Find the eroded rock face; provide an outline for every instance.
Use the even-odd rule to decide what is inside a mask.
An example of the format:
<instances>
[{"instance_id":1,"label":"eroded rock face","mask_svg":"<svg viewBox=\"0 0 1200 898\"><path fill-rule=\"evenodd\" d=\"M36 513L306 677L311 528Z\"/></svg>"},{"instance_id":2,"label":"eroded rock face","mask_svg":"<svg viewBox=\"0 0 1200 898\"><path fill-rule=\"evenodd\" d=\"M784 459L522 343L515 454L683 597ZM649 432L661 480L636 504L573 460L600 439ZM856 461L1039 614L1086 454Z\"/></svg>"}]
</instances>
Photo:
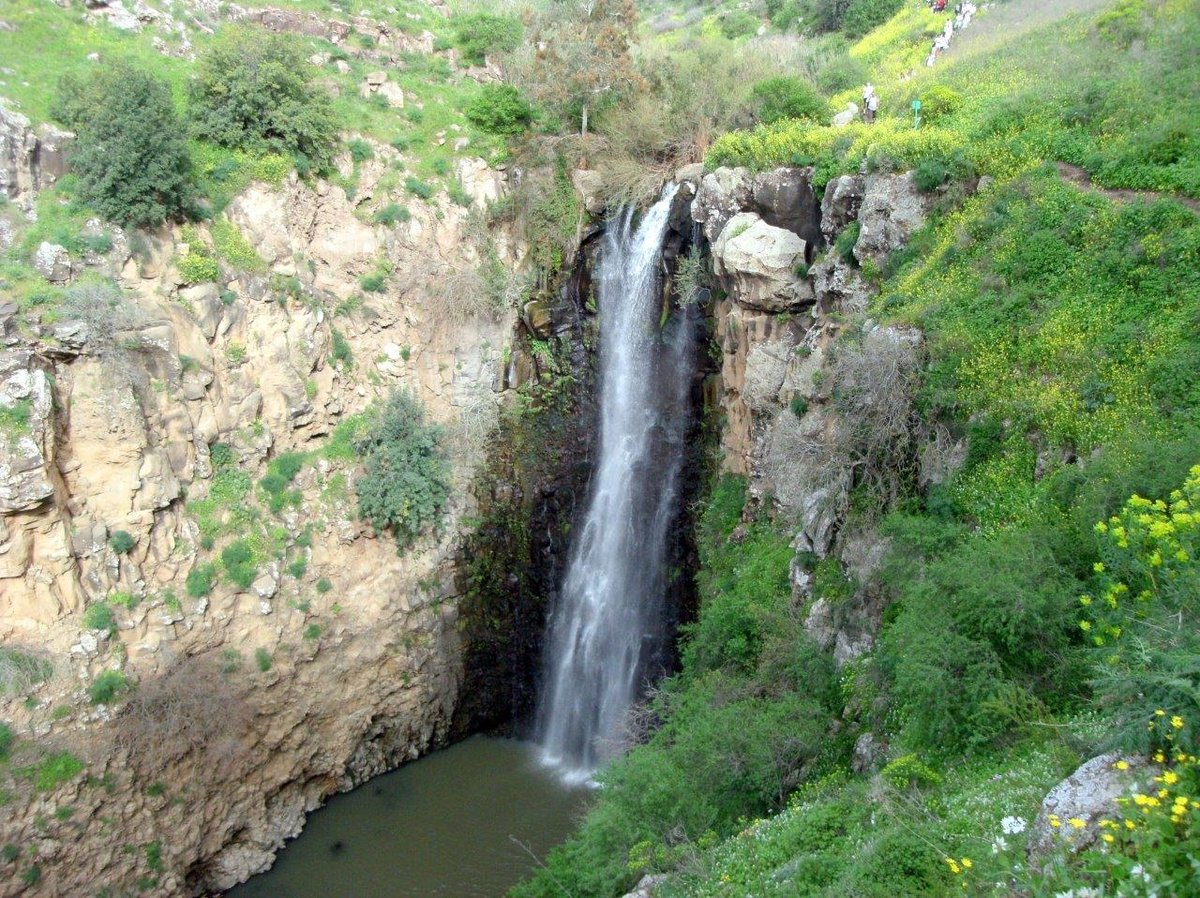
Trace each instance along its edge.
<instances>
[{"instance_id":1,"label":"eroded rock face","mask_svg":"<svg viewBox=\"0 0 1200 898\"><path fill-rule=\"evenodd\" d=\"M810 250L818 244L821 238L821 209L811 184L811 168L788 167L776 169L759 174L754 180L752 197L754 208L768 224L791 231L803 239Z\"/></svg>"},{"instance_id":2,"label":"eroded rock face","mask_svg":"<svg viewBox=\"0 0 1200 898\"><path fill-rule=\"evenodd\" d=\"M714 244L730 219L739 213L749 208L753 198L753 179L746 168L722 168L702 176L692 207L692 219L702 225L705 238Z\"/></svg>"},{"instance_id":3,"label":"eroded rock face","mask_svg":"<svg viewBox=\"0 0 1200 898\"><path fill-rule=\"evenodd\" d=\"M340 189L291 181L278 189L256 184L231 203L227 213L270 269L222 283L180 287L174 265L179 234L152 234L147 258L132 261L126 248L113 249L129 309L111 335L72 319L21 332L7 327L14 309L0 309L0 407L26 409L18 433L0 432L0 642L44 650L62 675L39 691L41 711L1 698L0 715L24 737L70 749L114 782L112 793L73 781L51 795L18 795L0 816L0 843L39 844L44 889L63 895L133 887L144 853L123 854L121 845L163 842L162 894L194 894L227 887L264 868L323 798L434 748L448 739L464 669L458 621L458 543L475 500L468 491L499 408L517 315L442 311L444 273L475 265L478 251L464 237L468 210L412 202L412 219L392 227L365 225ZM336 425L398 387L418 394L430 418L447 427L455 486L444 528L399 557L391 537L377 536L358 518L354 497L356 461L313 455L291 485L296 499L270 518L278 553L262 557L245 589L221 575L206 595L189 594L188 574L212 563L237 532L219 532L213 545L198 525L197 502L231 503L215 488L213 444L227 445L251 492L280 452L317 450ZM143 691L185 663L227 665L233 701L249 720L234 752L214 756L187 748L154 771L125 756L121 715L87 705L83 690L102 669L121 668ZM384 259L396 270L381 293L334 311ZM115 632L85 630L80 616L86 604L115 596ZM77 808L69 840L39 830L47 801ZM483 167L471 169L483 200L505 190L504 177ZM502 264L515 265L523 250L513 237L499 232L494 238ZM355 364L332 358L335 326ZM385 166L364 165L363 187L369 193ZM281 302L278 277L294 280L300 295ZM45 709L61 703L76 708L69 718L51 721ZM0 896L16 895L20 882L0 883ZM146 789L157 780L172 784L166 796Z\"/></svg>"},{"instance_id":4,"label":"eroded rock face","mask_svg":"<svg viewBox=\"0 0 1200 898\"><path fill-rule=\"evenodd\" d=\"M861 262L870 261L881 266L892 252L906 245L913 235L924 223L930 207L930 200L917 189L913 174L909 172L904 174L869 174L865 179L863 196L858 215L860 226L859 238L854 248L854 255Z\"/></svg>"},{"instance_id":5,"label":"eroded rock face","mask_svg":"<svg viewBox=\"0 0 1200 898\"><path fill-rule=\"evenodd\" d=\"M37 191L51 184L66 172L65 152L74 135L45 125L33 129L28 118L9 108L0 99L0 191L9 201L21 200L23 205L28 203Z\"/></svg>"},{"instance_id":6,"label":"eroded rock face","mask_svg":"<svg viewBox=\"0 0 1200 898\"><path fill-rule=\"evenodd\" d=\"M843 175L828 181L821 203L820 228L827 240L831 241L852 221L856 219L863 200L864 190L864 180L862 175Z\"/></svg>"},{"instance_id":7,"label":"eroded rock face","mask_svg":"<svg viewBox=\"0 0 1200 898\"><path fill-rule=\"evenodd\" d=\"M797 268L805 262L806 243L793 232L767 224L756 213L738 213L729 219L713 246L714 270L738 305L762 311L779 312L797 309L813 300L811 286L797 274Z\"/></svg>"}]
</instances>

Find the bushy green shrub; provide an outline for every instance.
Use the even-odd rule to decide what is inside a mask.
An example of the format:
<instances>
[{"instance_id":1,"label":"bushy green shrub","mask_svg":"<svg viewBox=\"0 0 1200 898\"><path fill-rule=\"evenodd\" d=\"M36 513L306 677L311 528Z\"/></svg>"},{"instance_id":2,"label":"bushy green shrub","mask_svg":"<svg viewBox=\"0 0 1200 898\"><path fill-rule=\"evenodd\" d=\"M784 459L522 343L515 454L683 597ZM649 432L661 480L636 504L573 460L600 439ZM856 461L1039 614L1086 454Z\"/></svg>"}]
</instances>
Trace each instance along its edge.
<instances>
[{"instance_id":1,"label":"bushy green shrub","mask_svg":"<svg viewBox=\"0 0 1200 898\"><path fill-rule=\"evenodd\" d=\"M33 771L35 788L39 791L51 791L64 783L69 781L83 771L84 765L79 759L67 752L59 752L47 756Z\"/></svg>"},{"instance_id":2,"label":"bushy green shrub","mask_svg":"<svg viewBox=\"0 0 1200 898\"><path fill-rule=\"evenodd\" d=\"M722 34L729 39L735 39L755 34L760 24L760 20L747 10L734 9L720 17L718 21L718 26Z\"/></svg>"},{"instance_id":3,"label":"bushy green shrub","mask_svg":"<svg viewBox=\"0 0 1200 898\"><path fill-rule=\"evenodd\" d=\"M519 134L527 128L532 119L532 110L529 104L513 85L488 83L481 86L477 95L469 102L464 111L469 121L485 132L496 134Z\"/></svg>"},{"instance_id":4,"label":"bushy green shrub","mask_svg":"<svg viewBox=\"0 0 1200 898\"><path fill-rule=\"evenodd\" d=\"M427 200L433 196L435 189L414 176L408 176L405 180L405 188L411 194L421 199Z\"/></svg>"},{"instance_id":5,"label":"bushy green shrub","mask_svg":"<svg viewBox=\"0 0 1200 898\"><path fill-rule=\"evenodd\" d=\"M834 248L843 261L855 263L856 259L853 253L854 248L859 238L861 225L859 221L855 220L842 231L836 238Z\"/></svg>"},{"instance_id":6,"label":"bushy green shrub","mask_svg":"<svg viewBox=\"0 0 1200 898\"><path fill-rule=\"evenodd\" d=\"M250 26L231 26L220 29L210 47L199 60L189 90L191 116L195 135L223 146L243 149L255 153L282 153L302 158L317 172L328 169L339 129L328 93L312 81L304 49L293 37Z\"/></svg>"},{"instance_id":7,"label":"bushy green shrub","mask_svg":"<svg viewBox=\"0 0 1200 898\"><path fill-rule=\"evenodd\" d=\"M769 123L785 118L799 118L822 121L827 111L827 103L806 81L793 76L778 76L758 82L750 92L760 121Z\"/></svg>"},{"instance_id":8,"label":"bushy green shrub","mask_svg":"<svg viewBox=\"0 0 1200 898\"><path fill-rule=\"evenodd\" d=\"M244 589L249 588L257 576L257 565L258 559L253 549L245 539L238 539L223 549L220 555L222 564L232 582Z\"/></svg>"},{"instance_id":9,"label":"bushy green shrub","mask_svg":"<svg viewBox=\"0 0 1200 898\"><path fill-rule=\"evenodd\" d=\"M110 703L130 688L129 684L124 674L118 670L105 670L98 675L89 686L88 691L89 700L93 705Z\"/></svg>"},{"instance_id":10,"label":"bushy green shrub","mask_svg":"<svg viewBox=\"0 0 1200 898\"><path fill-rule=\"evenodd\" d=\"M136 540L128 531L122 530L116 530L109 539L109 547L117 554L126 554L133 549L136 544Z\"/></svg>"},{"instance_id":11,"label":"bushy green shrub","mask_svg":"<svg viewBox=\"0 0 1200 898\"><path fill-rule=\"evenodd\" d=\"M391 225L406 222L411 219L411 214L407 207L395 203L391 203L374 212L373 221L378 224Z\"/></svg>"},{"instance_id":12,"label":"bushy green shrub","mask_svg":"<svg viewBox=\"0 0 1200 898\"><path fill-rule=\"evenodd\" d=\"M520 45L523 32L522 22L516 16L477 12L455 16L451 23L455 33L456 44L462 52L464 61L473 65L484 65L488 53L503 53L513 51Z\"/></svg>"},{"instance_id":13,"label":"bushy green shrub","mask_svg":"<svg viewBox=\"0 0 1200 898\"><path fill-rule=\"evenodd\" d=\"M926 193L934 191L945 182L948 174L947 168L939 158L924 159L914 171L914 182L919 190Z\"/></svg>"},{"instance_id":14,"label":"bushy green shrub","mask_svg":"<svg viewBox=\"0 0 1200 898\"><path fill-rule=\"evenodd\" d=\"M14 740L14 735L10 726L6 723L0 721L0 761L7 760Z\"/></svg>"},{"instance_id":15,"label":"bushy green shrub","mask_svg":"<svg viewBox=\"0 0 1200 898\"><path fill-rule=\"evenodd\" d=\"M957 112L962 104L962 97L960 93L944 85L935 84L923 91L920 97L921 103L921 116L924 122L932 123Z\"/></svg>"},{"instance_id":16,"label":"bushy green shrub","mask_svg":"<svg viewBox=\"0 0 1200 898\"><path fill-rule=\"evenodd\" d=\"M353 368L354 359L352 350L344 335L338 329L333 329L331 333L331 359L338 363L347 371ZM362 278L365 283L375 286L374 277L383 278L382 273ZM382 292L384 287L382 279L375 290L369 292ZM363 289L368 289L365 284Z\"/></svg>"},{"instance_id":17,"label":"bushy green shrub","mask_svg":"<svg viewBox=\"0 0 1200 898\"><path fill-rule=\"evenodd\" d=\"M400 551L406 548L428 527L437 523L448 500L450 491L450 468L442 446L443 434L440 427L425 423L423 409L416 398L405 392L395 392L374 415L369 430L355 444L363 460L365 472L356 482L359 514L378 532L387 530L393 533Z\"/></svg>"},{"instance_id":18,"label":"bushy green shrub","mask_svg":"<svg viewBox=\"0 0 1200 898\"><path fill-rule=\"evenodd\" d=\"M211 593L216 580L216 566L210 563L196 565L188 574L186 580L186 590L189 596L195 598L202 598L207 596Z\"/></svg>"},{"instance_id":19,"label":"bushy green shrub","mask_svg":"<svg viewBox=\"0 0 1200 898\"><path fill-rule=\"evenodd\" d=\"M122 66L102 70L86 78L67 77L61 82L54 115L78 133L71 160L84 199L106 218L125 225L154 226L191 208L193 192L190 159L182 125L176 113L169 85L145 73Z\"/></svg>"},{"instance_id":20,"label":"bushy green shrub","mask_svg":"<svg viewBox=\"0 0 1200 898\"><path fill-rule=\"evenodd\" d=\"M374 152L371 144L367 141L360 138L356 138L349 141L348 146L349 151L352 161L357 164L370 160L374 157Z\"/></svg>"},{"instance_id":21,"label":"bushy green shrub","mask_svg":"<svg viewBox=\"0 0 1200 898\"><path fill-rule=\"evenodd\" d=\"M111 607L105 601L101 600L90 603L85 610L83 617L84 628L95 630L114 631L116 626Z\"/></svg>"},{"instance_id":22,"label":"bushy green shrub","mask_svg":"<svg viewBox=\"0 0 1200 898\"><path fill-rule=\"evenodd\" d=\"M227 218L221 217L214 222L212 228L212 237L217 255L236 270L251 273L261 273L266 271L266 264L237 226Z\"/></svg>"}]
</instances>

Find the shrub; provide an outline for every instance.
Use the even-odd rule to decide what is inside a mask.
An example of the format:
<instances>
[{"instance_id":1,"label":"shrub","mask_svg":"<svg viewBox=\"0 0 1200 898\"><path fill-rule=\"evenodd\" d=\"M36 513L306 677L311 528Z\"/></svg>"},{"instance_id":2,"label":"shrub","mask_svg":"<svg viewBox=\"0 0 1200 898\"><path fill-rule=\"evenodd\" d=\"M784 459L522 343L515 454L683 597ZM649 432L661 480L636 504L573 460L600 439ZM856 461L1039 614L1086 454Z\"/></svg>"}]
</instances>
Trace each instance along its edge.
<instances>
[{"instance_id":1,"label":"shrub","mask_svg":"<svg viewBox=\"0 0 1200 898\"><path fill-rule=\"evenodd\" d=\"M198 62L189 91L194 132L199 137L227 147L244 149L254 153L283 153L302 158L318 172L329 168L338 130L329 94L308 77L312 67L307 63L302 46L291 37L248 26L221 28L209 49Z\"/></svg>"},{"instance_id":2,"label":"shrub","mask_svg":"<svg viewBox=\"0 0 1200 898\"><path fill-rule=\"evenodd\" d=\"M85 610L83 617L83 623L86 629L115 632L116 626L111 607L105 601L101 600L89 604Z\"/></svg>"},{"instance_id":3,"label":"shrub","mask_svg":"<svg viewBox=\"0 0 1200 898\"><path fill-rule=\"evenodd\" d=\"M136 540L131 534L124 530L118 530L113 533L109 540L110 547L116 554L127 554L136 544Z\"/></svg>"},{"instance_id":4,"label":"shrub","mask_svg":"<svg viewBox=\"0 0 1200 898\"><path fill-rule=\"evenodd\" d=\"M760 25L760 20L751 13L745 10L738 9L729 12L720 18L718 25L721 32L725 37L732 40L754 34Z\"/></svg>"},{"instance_id":5,"label":"shrub","mask_svg":"<svg viewBox=\"0 0 1200 898\"><path fill-rule=\"evenodd\" d=\"M188 284L196 284L217 281L220 275L220 270L217 261L210 256L190 250L176 261L176 266L182 279Z\"/></svg>"},{"instance_id":6,"label":"shrub","mask_svg":"<svg viewBox=\"0 0 1200 898\"><path fill-rule=\"evenodd\" d=\"M322 631L320 626L315 623L311 623L305 630L303 634L303 639L310 641L314 641L319 639Z\"/></svg>"},{"instance_id":7,"label":"shrub","mask_svg":"<svg viewBox=\"0 0 1200 898\"><path fill-rule=\"evenodd\" d=\"M318 581L316 585L317 592L321 594L328 593L332 588L332 582L326 578L322 577Z\"/></svg>"},{"instance_id":8,"label":"shrub","mask_svg":"<svg viewBox=\"0 0 1200 898\"><path fill-rule=\"evenodd\" d=\"M7 760L14 740L14 735L10 726L4 722L0 722L0 761Z\"/></svg>"},{"instance_id":9,"label":"shrub","mask_svg":"<svg viewBox=\"0 0 1200 898\"><path fill-rule=\"evenodd\" d=\"M374 212L373 221L378 224L391 225L406 222L411 219L411 214L407 207L395 203L391 203Z\"/></svg>"},{"instance_id":10,"label":"shrub","mask_svg":"<svg viewBox=\"0 0 1200 898\"><path fill-rule=\"evenodd\" d=\"M255 658L257 666L261 672L267 672L273 667L273 661L271 655L267 649L260 647L255 650Z\"/></svg>"},{"instance_id":11,"label":"shrub","mask_svg":"<svg viewBox=\"0 0 1200 898\"><path fill-rule=\"evenodd\" d=\"M352 161L357 164L370 160L374 157L374 152L371 144L367 141L360 138L356 138L349 141L348 146L349 151Z\"/></svg>"},{"instance_id":12,"label":"shrub","mask_svg":"<svg viewBox=\"0 0 1200 898\"><path fill-rule=\"evenodd\" d=\"M505 84L489 84L481 85L479 92L467 105L464 111L469 121L485 132L496 134L518 134L525 130L532 120L532 110L529 104L515 87Z\"/></svg>"},{"instance_id":13,"label":"shrub","mask_svg":"<svg viewBox=\"0 0 1200 898\"><path fill-rule=\"evenodd\" d=\"M897 790L907 790L915 788L927 788L941 783L941 776L918 758L917 754L906 754L887 764L880 772L881 778Z\"/></svg>"},{"instance_id":14,"label":"shrub","mask_svg":"<svg viewBox=\"0 0 1200 898\"><path fill-rule=\"evenodd\" d=\"M353 366L354 359L352 350L344 335L338 329L333 329L331 333L331 356L332 360L342 365L346 370L350 370ZM383 292L381 287L375 292Z\"/></svg>"},{"instance_id":15,"label":"shrub","mask_svg":"<svg viewBox=\"0 0 1200 898\"><path fill-rule=\"evenodd\" d=\"M93 705L110 703L122 694L129 690L130 686L124 674L118 670L105 670L97 676L89 686L88 690L89 700Z\"/></svg>"},{"instance_id":16,"label":"shrub","mask_svg":"<svg viewBox=\"0 0 1200 898\"><path fill-rule=\"evenodd\" d=\"M841 29L848 37L855 38L863 36L869 31L891 18L903 5L903 0L852 0L846 8L840 24Z\"/></svg>"},{"instance_id":17,"label":"shrub","mask_svg":"<svg viewBox=\"0 0 1200 898\"><path fill-rule=\"evenodd\" d=\"M948 117L958 111L962 104L962 96L956 91L942 85L935 84L926 89L921 96L921 118L928 123L932 123L944 117Z\"/></svg>"},{"instance_id":18,"label":"shrub","mask_svg":"<svg viewBox=\"0 0 1200 898\"><path fill-rule=\"evenodd\" d=\"M755 105L758 119L763 122L770 123L785 118L802 118L820 122L827 112L827 103L808 83L794 76L778 76L758 82L751 90L751 97Z\"/></svg>"},{"instance_id":19,"label":"shrub","mask_svg":"<svg viewBox=\"0 0 1200 898\"><path fill-rule=\"evenodd\" d=\"M434 189L429 185L414 176L408 176L405 180L405 187L408 192L413 195L426 200L432 197L434 193Z\"/></svg>"},{"instance_id":20,"label":"shrub","mask_svg":"<svg viewBox=\"0 0 1200 898\"><path fill-rule=\"evenodd\" d=\"M437 522L448 500L450 491L450 468L441 445L443 437L441 428L424 422L424 411L417 400L406 392L395 392L375 415L369 430L355 445L362 457L365 471L356 483L359 514L378 531L391 530L400 551L408 547L426 527Z\"/></svg>"},{"instance_id":21,"label":"shrub","mask_svg":"<svg viewBox=\"0 0 1200 898\"><path fill-rule=\"evenodd\" d=\"M188 574L186 580L186 590L189 596L195 598L207 597L212 591L216 578L216 569L213 563L205 563L196 566Z\"/></svg>"},{"instance_id":22,"label":"shrub","mask_svg":"<svg viewBox=\"0 0 1200 898\"><path fill-rule=\"evenodd\" d=\"M839 234L835 241L835 250L844 261L852 263L856 262L853 251L859 237L861 225L859 221L854 221Z\"/></svg>"},{"instance_id":23,"label":"shrub","mask_svg":"<svg viewBox=\"0 0 1200 898\"><path fill-rule=\"evenodd\" d=\"M191 162L168 84L149 75L124 66L104 70L85 79L68 77L61 82L54 114L78 133L71 160L84 199L105 217L125 225L153 226L190 208L192 199Z\"/></svg>"},{"instance_id":24,"label":"shrub","mask_svg":"<svg viewBox=\"0 0 1200 898\"><path fill-rule=\"evenodd\" d=\"M256 554L245 539L238 539L223 549L220 556L222 564L231 580L242 589L249 588L257 574L257 559Z\"/></svg>"},{"instance_id":25,"label":"shrub","mask_svg":"<svg viewBox=\"0 0 1200 898\"><path fill-rule=\"evenodd\" d=\"M455 32L455 42L461 51L465 62L475 65L484 65L488 53L507 53L520 46L523 30L522 22L514 15L497 15L485 12L478 12L455 16L451 23Z\"/></svg>"},{"instance_id":26,"label":"shrub","mask_svg":"<svg viewBox=\"0 0 1200 898\"><path fill-rule=\"evenodd\" d=\"M923 160L914 171L914 182L919 190L926 193L934 191L944 183L948 175L947 168L940 159L933 158Z\"/></svg>"}]
</instances>

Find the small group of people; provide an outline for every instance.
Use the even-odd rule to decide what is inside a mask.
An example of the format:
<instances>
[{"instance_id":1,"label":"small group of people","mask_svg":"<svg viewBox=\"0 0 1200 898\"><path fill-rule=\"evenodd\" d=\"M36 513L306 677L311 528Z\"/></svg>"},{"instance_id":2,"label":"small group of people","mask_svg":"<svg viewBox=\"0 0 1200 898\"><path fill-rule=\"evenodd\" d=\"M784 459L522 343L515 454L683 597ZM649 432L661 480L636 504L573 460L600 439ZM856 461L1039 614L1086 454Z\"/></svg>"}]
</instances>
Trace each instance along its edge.
<instances>
[{"instance_id":1,"label":"small group of people","mask_svg":"<svg viewBox=\"0 0 1200 898\"><path fill-rule=\"evenodd\" d=\"M863 88L862 97L862 113L864 122L872 125L875 121L879 105L879 98L872 83L868 82Z\"/></svg>"},{"instance_id":2,"label":"small group of people","mask_svg":"<svg viewBox=\"0 0 1200 898\"><path fill-rule=\"evenodd\" d=\"M969 2L960 2L954 8L954 17L947 20L941 33L934 39L931 50L926 60L926 65L932 67L941 53L948 49L953 35L958 31L968 26L977 11L976 4ZM946 0L934 0L932 5L935 12L945 11Z\"/></svg>"}]
</instances>

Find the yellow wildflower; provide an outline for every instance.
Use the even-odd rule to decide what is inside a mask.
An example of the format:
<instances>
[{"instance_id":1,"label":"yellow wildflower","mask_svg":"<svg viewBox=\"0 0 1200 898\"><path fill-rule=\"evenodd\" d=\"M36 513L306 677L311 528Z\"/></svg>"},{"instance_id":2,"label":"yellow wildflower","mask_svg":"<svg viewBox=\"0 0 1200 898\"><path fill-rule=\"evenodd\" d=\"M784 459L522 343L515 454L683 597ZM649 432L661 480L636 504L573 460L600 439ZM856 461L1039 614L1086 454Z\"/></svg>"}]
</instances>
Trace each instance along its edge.
<instances>
[{"instance_id":1,"label":"yellow wildflower","mask_svg":"<svg viewBox=\"0 0 1200 898\"><path fill-rule=\"evenodd\" d=\"M1117 761L1116 761L1114 765L1115 769L1123 771L1128 770L1130 766L1128 761L1122 759Z\"/></svg>"},{"instance_id":2,"label":"yellow wildflower","mask_svg":"<svg viewBox=\"0 0 1200 898\"><path fill-rule=\"evenodd\" d=\"M1176 729L1180 729L1184 726L1184 722L1181 716L1177 715L1172 716L1170 722L1172 727Z\"/></svg>"},{"instance_id":3,"label":"yellow wildflower","mask_svg":"<svg viewBox=\"0 0 1200 898\"><path fill-rule=\"evenodd\" d=\"M1070 825L1076 829L1083 829L1086 825L1086 821L1080 818L1070 818L1068 821Z\"/></svg>"}]
</instances>

